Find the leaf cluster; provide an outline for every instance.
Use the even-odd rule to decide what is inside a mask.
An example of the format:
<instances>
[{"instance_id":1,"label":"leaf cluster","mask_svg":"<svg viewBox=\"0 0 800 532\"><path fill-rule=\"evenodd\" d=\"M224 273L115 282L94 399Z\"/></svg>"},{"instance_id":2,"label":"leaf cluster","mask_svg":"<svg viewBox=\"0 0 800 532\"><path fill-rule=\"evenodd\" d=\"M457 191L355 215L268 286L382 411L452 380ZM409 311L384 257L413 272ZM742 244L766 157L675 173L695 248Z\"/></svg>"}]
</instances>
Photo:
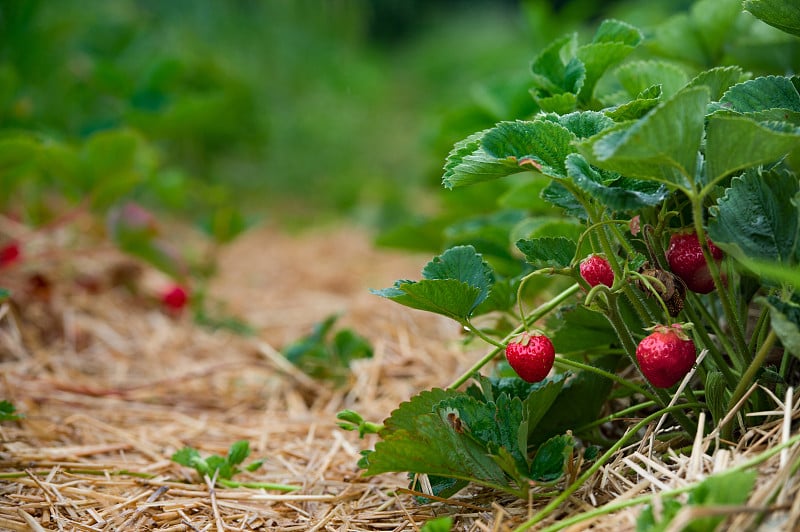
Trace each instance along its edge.
<instances>
[{"instance_id":1,"label":"leaf cluster","mask_svg":"<svg viewBox=\"0 0 800 532\"><path fill-rule=\"evenodd\" d=\"M212 479L231 480L234 475L243 471L239 466L249 457L251 451L247 440L240 440L231 445L226 456L213 454L203 457L197 449L188 446L179 450L172 455L171 460L181 465L195 469L201 478L208 477ZM264 463L261 459L249 463L243 470L252 472L258 469Z\"/></svg>"}]
</instances>

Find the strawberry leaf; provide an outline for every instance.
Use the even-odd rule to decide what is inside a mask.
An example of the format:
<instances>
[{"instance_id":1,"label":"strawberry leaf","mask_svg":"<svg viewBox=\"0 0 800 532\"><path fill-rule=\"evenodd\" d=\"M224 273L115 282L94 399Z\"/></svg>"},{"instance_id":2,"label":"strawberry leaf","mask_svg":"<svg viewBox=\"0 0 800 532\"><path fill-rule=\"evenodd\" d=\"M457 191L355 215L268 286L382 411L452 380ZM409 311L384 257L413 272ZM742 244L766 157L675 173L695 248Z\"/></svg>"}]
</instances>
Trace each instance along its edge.
<instances>
[{"instance_id":1,"label":"strawberry leaf","mask_svg":"<svg viewBox=\"0 0 800 532\"><path fill-rule=\"evenodd\" d=\"M516 241L516 246L525 256L526 261L537 268L553 267L558 268L564 268L569 267L576 253L577 245L574 241L564 237L541 237L543 238L524 239Z\"/></svg>"},{"instance_id":2,"label":"strawberry leaf","mask_svg":"<svg viewBox=\"0 0 800 532\"><path fill-rule=\"evenodd\" d=\"M688 187L690 178L695 176L698 150L703 132L705 112L710 93L706 87L697 87L683 90L669 100L661 103L641 119L633 123L624 123L604 131L577 144L579 152L593 165L631 177L658 181L672 186Z\"/></svg>"},{"instance_id":3,"label":"strawberry leaf","mask_svg":"<svg viewBox=\"0 0 800 532\"><path fill-rule=\"evenodd\" d=\"M538 482L554 482L563 476L566 464L576 443L573 437L565 434L553 437L542 444L538 449L531 465L530 474L530 478Z\"/></svg>"},{"instance_id":4,"label":"strawberry leaf","mask_svg":"<svg viewBox=\"0 0 800 532\"><path fill-rule=\"evenodd\" d=\"M567 155L575 151L570 143L577 137L565 127L550 120L537 119L533 121L502 122L485 134L482 140L482 145L485 151L498 159L520 161L526 160L533 161L541 173L555 177L566 177L566 171L564 164L564 160Z\"/></svg>"},{"instance_id":5,"label":"strawberry leaf","mask_svg":"<svg viewBox=\"0 0 800 532\"><path fill-rule=\"evenodd\" d=\"M730 87L738 83L744 74L740 66L725 66L723 67L717 67L700 73L688 83L687 87L705 86L709 88L711 101L715 101L721 98Z\"/></svg>"},{"instance_id":6,"label":"strawberry leaf","mask_svg":"<svg viewBox=\"0 0 800 532\"><path fill-rule=\"evenodd\" d=\"M481 144L481 140L488 130L472 135L456 144L447 157L442 178L442 184L449 189L491 180L527 170L519 166L517 161L513 159L507 159L501 160L485 151Z\"/></svg>"},{"instance_id":7,"label":"strawberry leaf","mask_svg":"<svg viewBox=\"0 0 800 532\"><path fill-rule=\"evenodd\" d=\"M447 316L460 322L466 321L472 314L476 307L486 299L494 281L493 270L471 246L456 246L436 257L426 265L422 272L423 280L418 281L398 280L393 287L371 292L409 307L433 312Z\"/></svg>"},{"instance_id":8,"label":"strawberry leaf","mask_svg":"<svg viewBox=\"0 0 800 532\"><path fill-rule=\"evenodd\" d=\"M250 452L249 444L248 440L239 440L230 446L227 457L227 462L232 465L239 465L249 456Z\"/></svg>"},{"instance_id":9,"label":"strawberry leaf","mask_svg":"<svg viewBox=\"0 0 800 532\"><path fill-rule=\"evenodd\" d=\"M743 258L768 261L775 261L788 265L796 262L800 235L800 186L794 174L779 170L757 172L753 170L731 180L731 185L713 207L709 209L711 216L708 223L708 232L715 244L736 258Z\"/></svg>"},{"instance_id":10,"label":"strawberry leaf","mask_svg":"<svg viewBox=\"0 0 800 532\"><path fill-rule=\"evenodd\" d=\"M622 122L628 120L637 120L643 116L658 104L661 98L661 85L652 85L639 93L633 100L626 102L605 110L604 114L608 117L617 122Z\"/></svg>"},{"instance_id":11,"label":"strawberry leaf","mask_svg":"<svg viewBox=\"0 0 800 532\"><path fill-rule=\"evenodd\" d=\"M774 296L768 296L762 299L770 306L771 325L781 342L784 348L795 356L800 358L800 297L796 293L791 300L783 300Z\"/></svg>"},{"instance_id":12,"label":"strawberry leaf","mask_svg":"<svg viewBox=\"0 0 800 532\"><path fill-rule=\"evenodd\" d=\"M752 14L766 23L783 31L800 37L800 6L793 0L744 0L744 9Z\"/></svg>"},{"instance_id":13,"label":"strawberry leaf","mask_svg":"<svg viewBox=\"0 0 800 532\"><path fill-rule=\"evenodd\" d=\"M654 86L659 86L664 97L669 98L676 94L690 80L684 70L672 63L665 61L632 61L621 66L615 70L615 75L622 86L628 93L632 97L640 94Z\"/></svg>"},{"instance_id":14,"label":"strawberry leaf","mask_svg":"<svg viewBox=\"0 0 800 532\"><path fill-rule=\"evenodd\" d=\"M594 311L584 306L578 306L567 308L553 315L548 322L548 328L553 332L549 335L557 353L576 353L610 346L618 343L618 337L606 318L602 313Z\"/></svg>"},{"instance_id":15,"label":"strawberry leaf","mask_svg":"<svg viewBox=\"0 0 800 532\"><path fill-rule=\"evenodd\" d=\"M604 171L599 171L591 167L587 161L579 154L570 154L566 161L567 172L575 184L589 195L595 198L612 210L623 211L633 211L644 207L658 205L668 196L668 189L663 185L655 182L624 177Z\"/></svg>"}]
</instances>

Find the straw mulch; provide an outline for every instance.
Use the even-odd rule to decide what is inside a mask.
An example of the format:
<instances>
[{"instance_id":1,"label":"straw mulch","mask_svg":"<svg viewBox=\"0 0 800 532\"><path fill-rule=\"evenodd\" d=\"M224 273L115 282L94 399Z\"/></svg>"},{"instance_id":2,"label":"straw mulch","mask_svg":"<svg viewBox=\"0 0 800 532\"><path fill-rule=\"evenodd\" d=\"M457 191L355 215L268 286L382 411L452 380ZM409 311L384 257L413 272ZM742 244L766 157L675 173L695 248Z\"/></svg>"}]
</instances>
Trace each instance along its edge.
<instances>
[{"instance_id":1,"label":"straw mulch","mask_svg":"<svg viewBox=\"0 0 800 532\"><path fill-rule=\"evenodd\" d=\"M336 427L335 413L348 407L377 422L418 391L448 384L481 354L461 345L458 328L449 321L404 308L368 294L367 288L388 286L397 278L416 278L427 257L374 251L364 233L350 229L334 229L293 237L272 229L262 229L246 235L224 252L210 295L227 304L226 312L242 317L259 332L255 338L199 327L184 316L170 316L153 303L119 288L103 289L85 279L101 279L128 260L109 250L72 254L71 258L37 263L48 282L16 297L23 303L0 308L0 399L10 399L26 418L0 424L0 530L220 530L301 530L306 531L417 530L432 517L452 515L458 530L511 530L548 501L530 503L474 487L450 501L421 505L406 491L407 477L397 474L364 479L356 466L360 450L374 444ZM601 470L545 523L614 501L689 484L712 472L724 470L787 438L780 419L750 432L735 449L702 454L714 437L701 434L692 454L659 460L644 446L632 446ZM350 327L373 342L375 358L357 363L350 386L342 390L312 381L283 362L276 351L333 312L342 314L340 325ZM728 522L738 531L754 526L755 510L770 506L769 529L787 529L800 518L799 489L788 465L797 463L799 450L796 446L762 464L758 492ZM254 457L266 460L256 472L239 474L235 480L289 484L301 488L289 493L243 488L220 488L169 458L186 444L205 454L225 454L229 445L243 438L250 442ZM575 525L571 530L633 530L638 507ZM798 416L798 409L776 405L777 416Z\"/></svg>"}]
</instances>

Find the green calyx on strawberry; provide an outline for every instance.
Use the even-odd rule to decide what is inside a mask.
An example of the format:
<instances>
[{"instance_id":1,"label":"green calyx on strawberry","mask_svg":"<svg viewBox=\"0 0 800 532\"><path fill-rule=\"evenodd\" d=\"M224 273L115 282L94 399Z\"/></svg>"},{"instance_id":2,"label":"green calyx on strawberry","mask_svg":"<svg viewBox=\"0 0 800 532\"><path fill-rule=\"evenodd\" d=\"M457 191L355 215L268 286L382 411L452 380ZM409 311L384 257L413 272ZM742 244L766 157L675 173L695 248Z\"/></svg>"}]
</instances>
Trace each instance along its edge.
<instances>
[{"instance_id":1,"label":"green calyx on strawberry","mask_svg":"<svg viewBox=\"0 0 800 532\"><path fill-rule=\"evenodd\" d=\"M696 293L707 294L714 290L715 286L709 270L709 266L705 259L696 232L680 232L672 235L666 253L666 257L672 272L682 279L688 289ZM724 255L722 251L714 245L711 240L707 239L709 249L714 260L719 263Z\"/></svg>"},{"instance_id":2,"label":"green calyx on strawberry","mask_svg":"<svg viewBox=\"0 0 800 532\"><path fill-rule=\"evenodd\" d=\"M602 284L609 287L613 286L614 276L611 266L606 258L599 255L592 254L581 262L579 268L580 273L584 280L592 287Z\"/></svg>"},{"instance_id":3,"label":"green calyx on strawberry","mask_svg":"<svg viewBox=\"0 0 800 532\"><path fill-rule=\"evenodd\" d=\"M543 380L549 373L553 366L555 358L555 349L549 338L542 334L524 333L515 340L508 343L505 350L506 357L513 370L524 380L531 383Z\"/></svg>"},{"instance_id":4,"label":"green calyx on strawberry","mask_svg":"<svg viewBox=\"0 0 800 532\"><path fill-rule=\"evenodd\" d=\"M651 333L640 342L636 350L636 357L643 374L652 385L658 388L670 388L682 379L691 369L695 363L697 354L695 344L686 333L686 327L680 324L670 326L658 325L652 328Z\"/></svg>"}]
</instances>

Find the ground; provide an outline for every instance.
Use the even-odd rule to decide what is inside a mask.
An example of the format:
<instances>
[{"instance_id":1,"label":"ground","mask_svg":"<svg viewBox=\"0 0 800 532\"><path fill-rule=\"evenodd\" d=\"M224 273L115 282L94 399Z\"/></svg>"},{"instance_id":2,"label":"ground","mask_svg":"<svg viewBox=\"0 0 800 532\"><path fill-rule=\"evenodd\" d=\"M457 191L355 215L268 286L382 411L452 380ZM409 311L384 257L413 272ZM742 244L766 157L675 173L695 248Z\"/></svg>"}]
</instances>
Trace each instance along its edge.
<instances>
[{"instance_id":1,"label":"ground","mask_svg":"<svg viewBox=\"0 0 800 532\"><path fill-rule=\"evenodd\" d=\"M448 385L483 352L465 348L455 323L400 306L370 294L368 289L388 287L395 279L416 278L428 257L374 249L369 234L351 227L333 227L292 235L271 227L251 231L222 252L209 300L225 304L219 312L240 317L254 328L253 337L198 326L187 315L171 316L157 305L118 286L103 287L109 271L126 271L127 259L108 249L78 252L35 266L48 282L31 283L24 266L0 283L28 276L22 304L0 306L0 399L10 399L25 418L0 424L0 530L417 530L434 516L454 515L457 530L509 530L525 520L534 505L475 488L446 503L419 504L407 490L407 478L402 474L364 478L357 466L359 451L374 444L336 426L336 412L350 407L374 422L383 420L397 405L423 389ZM372 342L375 357L356 362L350 384L341 389L313 381L286 363L277 352L283 345L309 332L313 324L336 312L342 326L352 328ZM616 473L624 459L648 471L659 465L642 454L621 458L598 475L554 517L588 509L616 497L631 497L647 491L654 481L672 486L739 461L728 457L678 457L655 478L643 473L635 482ZM215 486L169 458L184 445L224 455L229 445L244 438L251 443L252 458L264 458L264 466L235 480L286 484L300 488L291 492ZM635 512L593 522L596 530L635 528ZM144 287L164 281L145 276ZM776 429L763 430L763 438L774 438Z\"/></svg>"}]
</instances>

